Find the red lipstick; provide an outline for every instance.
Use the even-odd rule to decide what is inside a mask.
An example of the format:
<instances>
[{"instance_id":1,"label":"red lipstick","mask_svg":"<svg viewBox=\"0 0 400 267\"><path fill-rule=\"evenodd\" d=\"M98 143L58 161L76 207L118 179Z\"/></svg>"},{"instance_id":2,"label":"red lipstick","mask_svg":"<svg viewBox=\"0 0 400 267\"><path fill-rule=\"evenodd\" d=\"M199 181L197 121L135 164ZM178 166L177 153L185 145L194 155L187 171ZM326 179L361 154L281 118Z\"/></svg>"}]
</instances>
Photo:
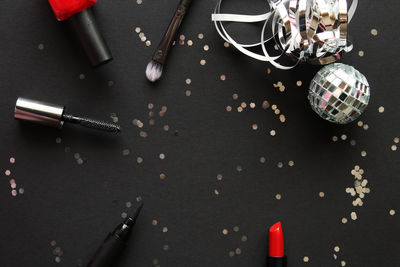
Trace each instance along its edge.
<instances>
[{"instance_id":1,"label":"red lipstick","mask_svg":"<svg viewBox=\"0 0 400 267\"><path fill-rule=\"evenodd\" d=\"M286 267L286 257L284 251L284 237L281 222L279 222L275 224L269 229L269 254L267 260L267 266L270 267Z\"/></svg>"},{"instance_id":2,"label":"red lipstick","mask_svg":"<svg viewBox=\"0 0 400 267\"><path fill-rule=\"evenodd\" d=\"M104 39L101 34L96 22L94 15L91 8L98 0L48 0L58 21L67 21L86 53L92 66L98 66L112 60L112 55Z\"/></svg>"}]
</instances>

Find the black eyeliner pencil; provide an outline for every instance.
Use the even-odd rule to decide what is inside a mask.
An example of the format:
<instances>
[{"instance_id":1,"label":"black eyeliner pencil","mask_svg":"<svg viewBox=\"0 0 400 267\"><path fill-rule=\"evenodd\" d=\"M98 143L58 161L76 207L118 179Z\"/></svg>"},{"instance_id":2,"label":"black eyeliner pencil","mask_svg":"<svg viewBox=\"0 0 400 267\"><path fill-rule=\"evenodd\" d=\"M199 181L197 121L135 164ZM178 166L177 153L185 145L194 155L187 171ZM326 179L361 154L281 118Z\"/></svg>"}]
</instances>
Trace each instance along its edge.
<instances>
[{"instance_id":1,"label":"black eyeliner pencil","mask_svg":"<svg viewBox=\"0 0 400 267\"><path fill-rule=\"evenodd\" d=\"M123 249L124 249L132 231L134 225L141 210L143 206L143 202L136 210L135 214L131 217L126 218L123 223L122 223L115 228L113 232L109 233L87 266L88 267L110 267L115 266L116 262L119 258Z\"/></svg>"},{"instance_id":2,"label":"black eyeliner pencil","mask_svg":"<svg viewBox=\"0 0 400 267\"><path fill-rule=\"evenodd\" d=\"M166 63L167 58L175 37L186 14L193 0L181 0L167 29L160 43L151 60L148 64L146 70L146 77L150 82L154 82L160 79L163 71L163 67Z\"/></svg>"}]
</instances>

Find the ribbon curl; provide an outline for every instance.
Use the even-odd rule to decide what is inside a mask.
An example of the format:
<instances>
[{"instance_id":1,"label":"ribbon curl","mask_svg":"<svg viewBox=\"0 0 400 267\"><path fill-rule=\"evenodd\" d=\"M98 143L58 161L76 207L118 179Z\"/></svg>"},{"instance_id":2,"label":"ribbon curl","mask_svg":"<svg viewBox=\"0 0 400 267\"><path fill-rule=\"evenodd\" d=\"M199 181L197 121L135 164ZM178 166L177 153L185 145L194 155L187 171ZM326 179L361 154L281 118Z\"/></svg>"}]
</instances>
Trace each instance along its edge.
<instances>
[{"instance_id":1,"label":"ribbon curl","mask_svg":"<svg viewBox=\"0 0 400 267\"><path fill-rule=\"evenodd\" d=\"M341 58L343 53L351 51L353 46L347 39L347 28L354 15L358 4L358 0L353 0L349 10L347 0L267 0L271 10L265 14L257 15L223 14L221 11L222 0L218 3L212 16L216 29L220 36L227 42L231 44L241 52L246 55L258 60L268 62L280 69L287 70L293 68L300 62L307 62L313 64L323 65L331 63ZM228 33L222 22L232 22L251 23L264 22L261 34L261 41L257 43L245 44L241 44L235 41ZM276 56L271 56L266 47L273 40L277 46L281 50L281 54ZM289 66L283 65L277 61L285 54L294 59L294 64ZM263 54L256 53L248 50L255 47L261 47ZM269 24L271 22L270 36L265 36L265 32Z\"/></svg>"}]
</instances>

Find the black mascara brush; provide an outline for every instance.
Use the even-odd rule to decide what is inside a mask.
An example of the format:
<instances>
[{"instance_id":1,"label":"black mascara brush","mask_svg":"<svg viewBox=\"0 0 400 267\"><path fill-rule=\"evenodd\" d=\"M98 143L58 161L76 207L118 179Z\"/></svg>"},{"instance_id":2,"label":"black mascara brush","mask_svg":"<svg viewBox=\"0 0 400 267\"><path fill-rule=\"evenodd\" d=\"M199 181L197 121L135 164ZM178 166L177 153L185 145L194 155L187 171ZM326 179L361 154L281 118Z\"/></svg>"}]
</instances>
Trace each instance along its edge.
<instances>
[{"instance_id":1,"label":"black mascara brush","mask_svg":"<svg viewBox=\"0 0 400 267\"><path fill-rule=\"evenodd\" d=\"M146 77L150 82L154 82L160 79L162 75L163 70L163 66L165 65L168 54L175 37L184 17L188 10L192 1L193 0L181 0L175 13L156 51L153 56L152 60L148 64L146 70Z\"/></svg>"},{"instance_id":2,"label":"black mascara brush","mask_svg":"<svg viewBox=\"0 0 400 267\"><path fill-rule=\"evenodd\" d=\"M85 127L99 130L109 132L117 133L121 131L121 129L119 125L92 119L70 115L64 113L65 107L60 105L37 101L19 97L16 103L14 113L14 117L18 119L55 127L60 128L63 126L64 122L68 122L81 125Z\"/></svg>"}]
</instances>

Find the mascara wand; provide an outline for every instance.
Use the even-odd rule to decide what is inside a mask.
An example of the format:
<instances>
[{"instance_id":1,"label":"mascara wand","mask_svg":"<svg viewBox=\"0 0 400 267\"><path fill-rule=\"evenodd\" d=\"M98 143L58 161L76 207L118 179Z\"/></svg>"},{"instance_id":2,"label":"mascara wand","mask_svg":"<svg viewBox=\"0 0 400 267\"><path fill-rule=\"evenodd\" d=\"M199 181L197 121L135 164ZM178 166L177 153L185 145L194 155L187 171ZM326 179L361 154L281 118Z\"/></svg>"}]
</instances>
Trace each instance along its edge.
<instances>
[{"instance_id":1,"label":"mascara wand","mask_svg":"<svg viewBox=\"0 0 400 267\"><path fill-rule=\"evenodd\" d=\"M184 17L188 10L192 1L193 0L181 0L167 29L156 51L153 56L152 60L148 64L146 70L146 75L147 79L151 82L155 82L161 78L163 70L163 66L166 64L166 60L174 39L182 22Z\"/></svg>"},{"instance_id":2,"label":"mascara wand","mask_svg":"<svg viewBox=\"0 0 400 267\"><path fill-rule=\"evenodd\" d=\"M80 117L72 115L64 114L65 107L60 105L43 102L19 97L17 100L14 112L14 118L27 121L50 126L58 128L62 128L65 122L69 122L71 123L78 124L85 127L99 130L108 132L117 133L121 131L121 127L115 124L83 117Z\"/></svg>"}]
</instances>

